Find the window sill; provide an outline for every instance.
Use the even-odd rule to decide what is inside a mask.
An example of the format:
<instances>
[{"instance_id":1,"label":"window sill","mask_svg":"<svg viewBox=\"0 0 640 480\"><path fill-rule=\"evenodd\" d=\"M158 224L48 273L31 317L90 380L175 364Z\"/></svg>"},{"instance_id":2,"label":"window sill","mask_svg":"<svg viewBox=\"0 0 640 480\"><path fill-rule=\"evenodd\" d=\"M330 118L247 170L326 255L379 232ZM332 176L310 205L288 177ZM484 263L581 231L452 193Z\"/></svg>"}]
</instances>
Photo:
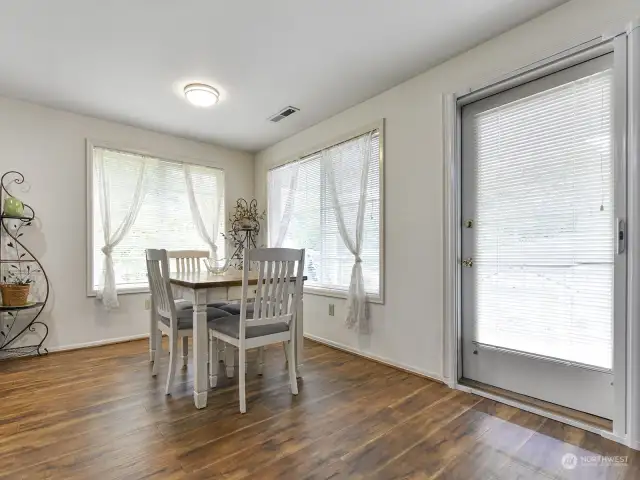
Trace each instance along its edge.
<instances>
[{"instance_id":1,"label":"window sill","mask_svg":"<svg viewBox=\"0 0 640 480\"><path fill-rule=\"evenodd\" d=\"M344 290L340 290L323 288L319 287L305 286L302 293L313 295L336 298L347 299L348 295L348 292ZM371 295L367 294L367 303L380 304L384 304L384 299L379 295Z\"/></svg>"},{"instance_id":2,"label":"window sill","mask_svg":"<svg viewBox=\"0 0 640 480\"><path fill-rule=\"evenodd\" d=\"M139 294L147 293L147 294L151 293L148 287L132 287L130 288L118 289L117 292L118 295ZM96 297L98 293L94 290L89 290L87 293L87 297Z\"/></svg>"}]
</instances>

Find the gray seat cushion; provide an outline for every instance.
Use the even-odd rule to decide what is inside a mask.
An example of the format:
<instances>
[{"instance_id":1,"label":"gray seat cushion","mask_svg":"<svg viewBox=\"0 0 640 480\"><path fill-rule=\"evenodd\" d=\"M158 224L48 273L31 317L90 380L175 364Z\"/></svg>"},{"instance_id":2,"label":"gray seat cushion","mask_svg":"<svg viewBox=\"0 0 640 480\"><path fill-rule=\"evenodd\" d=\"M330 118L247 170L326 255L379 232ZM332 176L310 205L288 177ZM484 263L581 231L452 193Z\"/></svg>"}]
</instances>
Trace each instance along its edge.
<instances>
[{"instance_id":1,"label":"gray seat cushion","mask_svg":"<svg viewBox=\"0 0 640 480\"><path fill-rule=\"evenodd\" d=\"M209 303L208 306L217 307L215 308L220 308L225 306L229 304L226 302L212 302L214 303Z\"/></svg>"},{"instance_id":2,"label":"gray seat cushion","mask_svg":"<svg viewBox=\"0 0 640 480\"><path fill-rule=\"evenodd\" d=\"M214 329L219 332L234 338L239 338L239 327L240 315L235 315L233 316L223 317L209 321L209 327ZM285 322L275 323L275 324L247 327L246 332L246 338L253 338L289 331L289 325Z\"/></svg>"},{"instance_id":3,"label":"gray seat cushion","mask_svg":"<svg viewBox=\"0 0 640 480\"><path fill-rule=\"evenodd\" d=\"M178 321L178 330L187 329L193 329L193 308L188 308L186 309L176 310ZM223 317L231 316L231 314L223 310L213 307L207 307L207 321L211 321ZM160 320L166 325L169 326L169 319L160 316Z\"/></svg>"},{"instance_id":4,"label":"gray seat cushion","mask_svg":"<svg viewBox=\"0 0 640 480\"><path fill-rule=\"evenodd\" d=\"M190 309L194 308L192 302L182 299L177 299L175 300L174 301L176 306L176 310L181 310ZM208 304L208 306L217 308L228 305L227 304L227 302L213 302Z\"/></svg>"},{"instance_id":5,"label":"gray seat cushion","mask_svg":"<svg viewBox=\"0 0 640 480\"><path fill-rule=\"evenodd\" d=\"M218 307L228 312L233 315L239 315L240 313L240 308L241 304L239 303L227 303L222 306ZM254 304L250 302L247 306L247 313L253 313L254 309Z\"/></svg>"},{"instance_id":6,"label":"gray seat cushion","mask_svg":"<svg viewBox=\"0 0 640 480\"><path fill-rule=\"evenodd\" d=\"M176 310L181 310L185 309L192 308L192 303L186 300L182 299L175 299L174 301L176 308Z\"/></svg>"}]
</instances>

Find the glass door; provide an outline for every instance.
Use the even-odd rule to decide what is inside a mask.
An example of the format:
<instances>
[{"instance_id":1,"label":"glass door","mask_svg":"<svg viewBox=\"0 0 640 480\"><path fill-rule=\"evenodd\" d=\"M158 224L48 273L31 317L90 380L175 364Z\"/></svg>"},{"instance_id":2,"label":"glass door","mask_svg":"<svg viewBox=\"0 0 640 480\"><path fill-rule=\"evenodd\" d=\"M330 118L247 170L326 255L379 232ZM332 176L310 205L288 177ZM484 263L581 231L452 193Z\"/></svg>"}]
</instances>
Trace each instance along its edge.
<instances>
[{"instance_id":1,"label":"glass door","mask_svg":"<svg viewBox=\"0 0 640 480\"><path fill-rule=\"evenodd\" d=\"M613 414L613 332L616 256L625 254L618 250L618 220L626 206L616 201L613 146L613 53L589 61L462 107L462 297L463 377L610 419Z\"/></svg>"}]
</instances>

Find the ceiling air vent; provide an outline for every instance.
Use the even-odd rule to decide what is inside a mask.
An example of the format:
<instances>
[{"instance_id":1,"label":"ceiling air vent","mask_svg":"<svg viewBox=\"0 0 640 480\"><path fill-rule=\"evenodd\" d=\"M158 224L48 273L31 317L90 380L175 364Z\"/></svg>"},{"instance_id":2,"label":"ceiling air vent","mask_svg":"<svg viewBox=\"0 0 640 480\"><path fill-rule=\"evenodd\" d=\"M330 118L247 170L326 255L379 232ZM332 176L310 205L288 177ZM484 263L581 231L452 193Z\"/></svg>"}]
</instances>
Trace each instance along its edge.
<instances>
[{"instance_id":1,"label":"ceiling air vent","mask_svg":"<svg viewBox=\"0 0 640 480\"><path fill-rule=\"evenodd\" d=\"M268 119L272 122L276 123L293 114L300 110L296 107L288 106L281 111L277 114Z\"/></svg>"}]
</instances>

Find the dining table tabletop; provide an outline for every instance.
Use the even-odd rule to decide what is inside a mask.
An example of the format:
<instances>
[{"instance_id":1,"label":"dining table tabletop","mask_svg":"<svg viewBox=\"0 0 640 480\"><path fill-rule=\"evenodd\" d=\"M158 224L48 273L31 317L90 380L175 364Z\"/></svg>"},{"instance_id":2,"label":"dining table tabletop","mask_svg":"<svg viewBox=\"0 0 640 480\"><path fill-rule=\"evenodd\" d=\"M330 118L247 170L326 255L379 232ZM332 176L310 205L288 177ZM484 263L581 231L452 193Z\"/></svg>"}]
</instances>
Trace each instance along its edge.
<instances>
[{"instance_id":1,"label":"dining table tabletop","mask_svg":"<svg viewBox=\"0 0 640 480\"><path fill-rule=\"evenodd\" d=\"M233 269L221 274L214 274L206 270L170 272L169 281L177 298L182 298L193 303L194 308L193 319L194 394L194 401L196 408L203 408L207 405L208 382L207 368L208 356L208 329L206 319L206 310L208 304L220 301L225 302L240 301L242 295L243 271ZM303 301L301 296L296 313L296 325L294 347L297 377L301 376L303 344ZM249 298L254 298L259 277L257 271L250 271L248 275L249 293ZM150 342L150 348L155 348L155 342ZM295 283L296 277L291 277L290 281ZM305 275L302 282L307 281ZM229 349L232 356L234 350Z\"/></svg>"}]
</instances>

